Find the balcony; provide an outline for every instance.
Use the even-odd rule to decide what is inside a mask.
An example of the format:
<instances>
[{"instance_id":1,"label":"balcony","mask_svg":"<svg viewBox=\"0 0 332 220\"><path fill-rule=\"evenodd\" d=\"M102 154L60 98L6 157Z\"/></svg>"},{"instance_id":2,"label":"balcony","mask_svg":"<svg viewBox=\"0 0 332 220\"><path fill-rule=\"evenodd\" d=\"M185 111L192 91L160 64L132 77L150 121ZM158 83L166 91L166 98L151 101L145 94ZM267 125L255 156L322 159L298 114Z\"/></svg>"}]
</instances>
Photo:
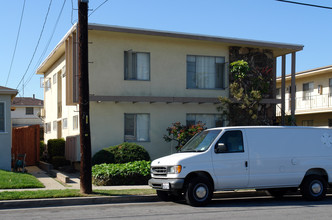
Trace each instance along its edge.
<instances>
[{"instance_id":1,"label":"balcony","mask_svg":"<svg viewBox=\"0 0 332 220\"><path fill-rule=\"evenodd\" d=\"M331 112L332 110L332 94L325 94L321 95L313 95L306 97L305 98L301 97L296 98L295 111L295 115L302 114L318 113L327 112ZM288 115L292 114L290 113L291 105L290 98L286 98L285 105L285 113ZM276 114L277 116L281 116L281 106L279 103L277 106Z\"/></svg>"}]
</instances>

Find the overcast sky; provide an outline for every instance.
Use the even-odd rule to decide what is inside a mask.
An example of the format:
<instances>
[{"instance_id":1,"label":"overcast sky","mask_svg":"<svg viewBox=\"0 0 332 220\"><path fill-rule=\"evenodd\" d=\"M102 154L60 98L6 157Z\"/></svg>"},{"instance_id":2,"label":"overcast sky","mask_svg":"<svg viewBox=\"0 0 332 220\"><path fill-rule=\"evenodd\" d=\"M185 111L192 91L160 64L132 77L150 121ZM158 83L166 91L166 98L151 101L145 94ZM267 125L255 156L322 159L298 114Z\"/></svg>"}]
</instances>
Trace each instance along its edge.
<instances>
[{"instance_id":1,"label":"overcast sky","mask_svg":"<svg viewBox=\"0 0 332 220\"><path fill-rule=\"evenodd\" d=\"M304 45L304 50L297 53L296 71L302 71L332 64L332 10L298 5L280 2L272 0L128 0L89 0L89 23L93 23L180 32L267 41ZM40 75L35 74L37 68L77 20L77 0L0 0L3 9L0 15L1 28L0 55L0 62L1 70L0 85L20 90L18 97L30 97L35 93L37 98L43 99L43 90L40 86ZM293 0L295 1L332 7L332 0ZM287 69L290 70L290 62L288 57ZM24 3L25 2L23 17L21 17ZM63 10L60 14L63 5Z\"/></svg>"}]
</instances>

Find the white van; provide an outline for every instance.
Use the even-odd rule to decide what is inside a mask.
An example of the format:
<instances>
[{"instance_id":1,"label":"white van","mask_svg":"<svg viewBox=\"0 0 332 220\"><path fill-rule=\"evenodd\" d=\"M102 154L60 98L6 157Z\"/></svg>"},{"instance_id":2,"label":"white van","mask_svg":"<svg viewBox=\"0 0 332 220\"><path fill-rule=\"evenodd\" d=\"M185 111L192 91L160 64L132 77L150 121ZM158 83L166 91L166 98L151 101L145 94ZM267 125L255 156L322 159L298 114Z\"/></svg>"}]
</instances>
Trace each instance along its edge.
<instances>
[{"instance_id":1,"label":"white van","mask_svg":"<svg viewBox=\"0 0 332 220\"><path fill-rule=\"evenodd\" d=\"M205 130L195 136L177 153L154 160L151 164L151 178L148 184L156 190L159 197L163 200L177 199L184 196L188 204L195 206L201 206L207 204L211 199L214 191L244 189L261 189L268 190L272 196L282 196L289 191L300 189L303 197L309 200L320 200L325 197L327 189L332 182L332 129L305 127L254 126L256 127L224 127Z\"/></svg>"}]
</instances>

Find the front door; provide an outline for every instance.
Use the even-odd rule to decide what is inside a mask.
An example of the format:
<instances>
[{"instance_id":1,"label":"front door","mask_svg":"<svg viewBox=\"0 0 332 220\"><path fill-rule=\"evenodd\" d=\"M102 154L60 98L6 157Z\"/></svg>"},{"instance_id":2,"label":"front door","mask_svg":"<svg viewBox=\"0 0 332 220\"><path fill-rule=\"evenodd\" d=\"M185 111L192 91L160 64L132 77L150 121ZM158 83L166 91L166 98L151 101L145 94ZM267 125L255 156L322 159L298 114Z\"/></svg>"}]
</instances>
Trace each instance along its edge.
<instances>
[{"instance_id":1,"label":"front door","mask_svg":"<svg viewBox=\"0 0 332 220\"><path fill-rule=\"evenodd\" d=\"M243 137L243 132L240 130L228 130L222 135L216 144L214 153L212 151L212 157L214 169L215 176L217 177L217 183L215 187L217 189L231 189L246 188L248 185L249 175L248 164L248 150L245 145L245 141Z\"/></svg>"}]
</instances>

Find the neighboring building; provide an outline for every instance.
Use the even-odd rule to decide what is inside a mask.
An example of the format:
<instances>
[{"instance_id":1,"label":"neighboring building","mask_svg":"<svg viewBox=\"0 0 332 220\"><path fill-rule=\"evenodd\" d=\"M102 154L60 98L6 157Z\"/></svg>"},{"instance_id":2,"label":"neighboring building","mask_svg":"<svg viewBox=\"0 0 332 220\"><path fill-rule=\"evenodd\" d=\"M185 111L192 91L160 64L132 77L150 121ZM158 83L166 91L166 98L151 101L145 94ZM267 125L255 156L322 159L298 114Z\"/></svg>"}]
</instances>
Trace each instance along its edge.
<instances>
[{"instance_id":1,"label":"neighboring building","mask_svg":"<svg viewBox=\"0 0 332 220\"><path fill-rule=\"evenodd\" d=\"M17 90L12 89L5 87L0 86L0 144L0 152L1 150L0 157L0 169L11 171L11 158L12 136L11 114L11 102L18 92Z\"/></svg>"},{"instance_id":2,"label":"neighboring building","mask_svg":"<svg viewBox=\"0 0 332 220\"><path fill-rule=\"evenodd\" d=\"M14 127L19 127L33 125L38 125L36 124L43 126L42 116L43 106L43 100L37 99L36 99L34 95L33 97L15 97L12 102L12 107L14 110L11 115L13 128Z\"/></svg>"},{"instance_id":3,"label":"neighboring building","mask_svg":"<svg viewBox=\"0 0 332 220\"><path fill-rule=\"evenodd\" d=\"M296 73L296 93L295 118L297 126L307 126L328 127L332 127L332 66L327 66ZM290 115L290 76L287 74L285 86L286 87L285 104L285 111L286 115ZM277 98L281 97L280 87L281 89L281 76L277 80ZM277 116L281 116L281 109L280 104L277 108Z\"/></svg>"},{"instance_id":4,"label":"neighboring building","mask_svg":"<svg viewBox=\"0 0 332 220\"><path fill-rule=\"evenodd\" d=\"M228 69L229 63L242 58L245 53L258 64L262 64L265 59L269 59L270 70L276 57L301 50L304 46L208 36L127 28L89 24L89 63L90 120L92 155L103 148L125 142L136 142L147 149L152 159L174 152L174 145L164 142L163 137L166 132L166 128L175 122L192 124L201 121L208 127L222 126L226 124L217 108L220 103L218 99L219 95L228 97L229 73ZM77 57L76 26L73 26L38 69L36 73L44 75L45 141L51 138L67 137L79 134L79 122ZM275 92L275 83L272 88Z\"/></svg>"}]
</instances>

